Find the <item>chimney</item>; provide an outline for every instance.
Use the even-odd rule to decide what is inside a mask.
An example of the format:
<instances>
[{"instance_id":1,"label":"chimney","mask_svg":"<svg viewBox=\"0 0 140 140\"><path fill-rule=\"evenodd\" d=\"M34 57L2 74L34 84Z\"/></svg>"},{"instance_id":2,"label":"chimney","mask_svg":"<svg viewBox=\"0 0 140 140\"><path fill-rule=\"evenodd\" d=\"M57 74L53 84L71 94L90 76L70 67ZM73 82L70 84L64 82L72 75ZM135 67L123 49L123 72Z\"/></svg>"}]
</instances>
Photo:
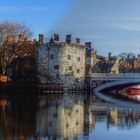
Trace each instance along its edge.
<instances>
[{"instance_id":1,"label":"chimney","mask_svg":"<svg viewBox=\"0 0 140 140\"><path fill-rule=\"evenodd\" d=\"M85 42L85 44L86 48L91 49L91 42Z\"/></svg>"},{"instance_id":2,"label":"chimney","mask_svg":"<svg viewBox=\"0 0 140 140\"><path fill-rule=\"evenodd\" d=\"M52 46L54 44L54 40L52 36L49 42Z\"/></svg>"},{"instance_id":3,"label":"chimney","mask_svg":"<svg viewBox=\"0 0 140 140\"><path fill-rule=\"evenodd\" d=\"M76 38L76 44L80 44L80 38Z\"/></svg>"},{"instance_id":4,"label":"chimney","mask_svg":"<svg viewBox=\"0 0 140 140\"><path fill-rule=\"evenodd\" d=\"M66 43L70 44L71 42L71 35L69 34L70 35L66 35Z\"/></svg>"},{"instance_id":5,"label":"chimney","mask_svg":"<svg viewBox=\"0 0 140 140\"><path fill-rule=\"evenodd\" d=\"M108 54L108 58L110 61L111 57L111 52L109 52Z\"/></svg>"},{"instance_id":6,"label":"chimney","mask_svg":"<svg viewBox=\"0 0 140 140\"><path fill-rule=\"evenodd\" d=\"M44 43L44 34L39 34L39 43Z\"/></svg>"},{"instance_id":7,"label":"chimney","mask_svg":"<svg viewBox=\"0 0 140 140\"><path fill-rule=\"evenodd\" d=\"M130 55L128 53L127 57L128 61L130 59Z\"/></svg>"},{"instance_id":8,"label":"chimney","mask_svg":"<svg viewBox=\"0 0 140 140\"><path fill-rule=\"evenodd\" d=\"M33 39L33 42L37 42L37 40L35 39Z\"/></svg>"},{"instance_id":9,"label":"chimney","mask_svg":"<svg viewBox=\"0 0 140 140\"><path fill-rule=\"evenodd\" d=\"M59 41L59 34L54 34L54 41Z\"/></svg>"},{"instance_id":10,"label":"chimney","mask_svg":"<svg viewBox=\"0 0 140 140\"><path fill-rule=\"evenodd\" d=\"M95 54L97 55L97 50L95 50Z\"/></svg>"},{"instance_id":11,"label":"chimney","mask_svg":"<svg viewBox=\"0 0 140 140\"><path fill-rule=\"evenodd\" d=\"M37 39L33 39L33 43L35 44L39 44L38 43Z\"/></svg>"}]
</instances>

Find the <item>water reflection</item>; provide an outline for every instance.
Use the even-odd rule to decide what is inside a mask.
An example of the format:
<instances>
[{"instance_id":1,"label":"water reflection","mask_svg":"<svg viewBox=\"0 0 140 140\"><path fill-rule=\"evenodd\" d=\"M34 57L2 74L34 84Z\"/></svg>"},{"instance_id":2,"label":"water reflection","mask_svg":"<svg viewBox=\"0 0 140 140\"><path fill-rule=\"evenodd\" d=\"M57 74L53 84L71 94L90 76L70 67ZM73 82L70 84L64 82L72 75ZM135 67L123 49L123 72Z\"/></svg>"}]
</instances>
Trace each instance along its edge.
<instances>
[{"instance_id":1,"label":"water reflection","mask_svg":"<svg viewBox=\"0 0 140 140\"><path fill-rule=\"evenodd\" d=\"M116 109L112 109L114 110L110 110L107 116L107 120L108 128L111 126L116 125L118 128L125 129L125 128L130 129L136 126L136 124L137 126L140 120L140 113L134 112L130 111L132 110L126 111L120 111L120 112Z\"/></svg>"},{"instance_id":2,"label":"water reflection","mask_svg":"<svg viewBox=\"0 0 140 140\"><path fill-rule=\"evenodd\" d=\"M79 95L74 94L72 95L65 95L58 99L56 97L55 99L50 96L40 99L39 106L39 108L37 112L37 131L40 136L42 136L52 138L62 138L67 139L68 137L72 137L76 138L79 135L84 133L84 135L88 135L90 126L92 127L93 125L92 116L89 110L89 105L84 97L85 96ZM84 104L86 104L88 105L84 106Z\"/></svg>"},{"instance_id":3,"label":"water reflection","mask_svg":"<svg viewBox=\"0 0 140 140\"><path fill-rule=\"evenodd\" d=\"M102 103L104 102L97 101L93 95L89 95L87 94L85 95L78 93L75 94L58 94L36 95L17 95L12 97L8 96L0 99L0 140L31 140L64 139L93 139L92 135L93 136L98 139L100 135L100 132L98 132L98 124L102 127L105 125L104 131L102 133L103 136L106 131L110 131L116 128L121 131L134 129L139 126L140 116L140 112L130 109L118 108L107 103Z\"/></svg>"},{"instance_id":4,"label":"water reflection","mask_svg":"<svg viewBox=\"0 0 140 140\"><path fill-rule=\"evenodd\" d=\"M32 137L33 134L34 136L36 129L36 127L34 123L35 121L35 116L36 114L34 100L30 100L30 97L24 96L24 99L23 96L19 96L17 97L10 98L8 97L5 99L1 99L0 101L0 105L2 105L0 111L0 140L19 140L23 140L27 138L28 137ZM4 106L3 103L3 102L5 102Z\"/></svg>"}]
</instances>

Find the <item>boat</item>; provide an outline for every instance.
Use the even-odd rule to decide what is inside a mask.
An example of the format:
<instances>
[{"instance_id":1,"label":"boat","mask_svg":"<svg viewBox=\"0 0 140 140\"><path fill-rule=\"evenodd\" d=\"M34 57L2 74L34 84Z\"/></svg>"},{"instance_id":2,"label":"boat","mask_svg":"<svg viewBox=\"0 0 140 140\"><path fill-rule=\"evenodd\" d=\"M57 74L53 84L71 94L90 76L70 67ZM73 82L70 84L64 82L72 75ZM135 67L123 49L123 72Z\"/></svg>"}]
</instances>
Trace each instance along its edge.
<instances>
[{"instance_id":1,"label":"boat","mask_svg":"<svg viewBox=\"0 0 140 140\"><path fill-rule=\"evenodd\" d=\"M127 88L127 94L128 98L138 101L140 101L140 85L134 85L136 86L131 86Z\"/></svg>"}]
</instances>

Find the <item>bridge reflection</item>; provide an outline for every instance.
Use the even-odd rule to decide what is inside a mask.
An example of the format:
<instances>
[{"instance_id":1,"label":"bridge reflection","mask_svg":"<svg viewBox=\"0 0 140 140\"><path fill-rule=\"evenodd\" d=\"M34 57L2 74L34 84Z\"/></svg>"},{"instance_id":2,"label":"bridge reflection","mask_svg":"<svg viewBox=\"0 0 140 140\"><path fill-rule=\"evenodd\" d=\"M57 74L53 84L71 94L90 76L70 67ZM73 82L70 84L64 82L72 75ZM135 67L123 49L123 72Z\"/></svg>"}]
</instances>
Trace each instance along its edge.
<instances>
[{"instance_id":1,"label":"bridge reflection","mask_svg":"<svg viewBox=\"0 0 140 140\"><path fill-rule=\"evenodd\" d=\"M104 100L108 102L109 102L119 105L132 108L139 108L140 106L140 104L138 104L126 101L121 100L116 98L112 98L112 97L102 93L110 92L108 91L114 89L119 89L133 85L137 85L140 84L140 80L123 80L121 81L111 82L103 84L94 89L94 91L95 95ZM119 96L119 93L118 94Z\"/></svg>"}]
</instances>

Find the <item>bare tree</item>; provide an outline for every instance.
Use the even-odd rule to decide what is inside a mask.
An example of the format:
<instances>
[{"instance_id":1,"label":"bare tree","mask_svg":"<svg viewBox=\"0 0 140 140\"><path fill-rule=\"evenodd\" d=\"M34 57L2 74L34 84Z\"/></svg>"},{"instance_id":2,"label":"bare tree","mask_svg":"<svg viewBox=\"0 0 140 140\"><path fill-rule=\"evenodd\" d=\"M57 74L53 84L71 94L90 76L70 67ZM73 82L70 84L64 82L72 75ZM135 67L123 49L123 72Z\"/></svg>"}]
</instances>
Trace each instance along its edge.
<instances>
[{"instance_id":1,"label":"bare tree","mask_svg":"<svg viewBox=\"0 0 140 140\"><path fill-rule=\"evenodd\" d=\"M0 25L0 47L2 47L4 42L5 42L6 38L11 36L15 36L17 38L19 34L22 34L28 37L31 37L32 35L32 33L29 27L28 28L25 24L21 23L6 21L5 22L1 22Z\"/></svg>"},{"instance_id":2,"label":"bare tree","mask_svg":"<svg viewBox=\"0 0 140 140\"><path fill-rule=\"evenodd\" d=\"M4 43L8 40L7 39L12 37L12 42L9 43L13 44L13 39L15 42L18 38L19 34L25 35L28 39L29 38L32 36L32 33L29 27L28 28L25 24L14 22L4 21L6 22L1 22L0 25L0 66L2 70L3 75L5 72L6 65L8 60L6 59L8 59L7 54L8 54L7 45L8 47L7 43ZM16 43L14 47L18 46L16 45ZM14 54L13 55L14 57Z\"/></svg>"}]
</instances>

